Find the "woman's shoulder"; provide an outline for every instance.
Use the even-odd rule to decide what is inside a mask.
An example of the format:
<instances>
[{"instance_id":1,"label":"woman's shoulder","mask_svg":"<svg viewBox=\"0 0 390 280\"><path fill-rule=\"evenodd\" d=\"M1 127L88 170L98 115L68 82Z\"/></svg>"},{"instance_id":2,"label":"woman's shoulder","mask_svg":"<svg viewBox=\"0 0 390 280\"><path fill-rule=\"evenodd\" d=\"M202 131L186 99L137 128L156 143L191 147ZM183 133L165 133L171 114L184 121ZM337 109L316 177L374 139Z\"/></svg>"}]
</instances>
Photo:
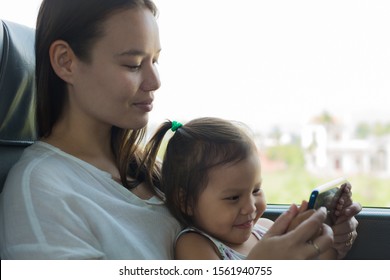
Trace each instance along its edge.
<instances>
[{"instance_id":1,"label":"woman's shoulder","mask_svg":"<svg viewBox=\"0 0 390 280\"><path fill-rule=\"evenodd\" d=\"M25 149L21 157L15 165L11 169L8 174L4 187L4 191L10 191L6 189L12 189L17 192L19 188L46 188L46 186L58 186L59 189L63 187L61 183L65 181L64 178L78 178L75 176L71 176L77 171L78 167L69 159L63 156L53 147L45 143L38 141Z\"/></svg>"},{"instance_id":2,"label":"woman's shoulder","mask_svg":"<svg viewBox=\"0 0 390 280\"><path fill-rule=\"evenodd\" d=\"M58 165L62 165L64 161L58 157L56 151L49 146L42 142L38 141L25 149L23 152L21 157L15 165L11 169L7 177L12 177L21 178L26 175L31 176L35 174L40 176L44 173L48 174L52 173L51 170L56 169Z\"/></svg>"}]
</instances>

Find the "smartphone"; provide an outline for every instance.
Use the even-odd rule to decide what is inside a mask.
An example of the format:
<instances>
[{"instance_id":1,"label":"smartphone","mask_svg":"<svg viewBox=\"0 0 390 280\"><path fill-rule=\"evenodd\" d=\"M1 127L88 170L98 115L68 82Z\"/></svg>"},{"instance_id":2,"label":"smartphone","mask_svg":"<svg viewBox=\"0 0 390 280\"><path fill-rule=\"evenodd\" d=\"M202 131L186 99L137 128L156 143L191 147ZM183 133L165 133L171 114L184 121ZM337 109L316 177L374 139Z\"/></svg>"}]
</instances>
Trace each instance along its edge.
<instances>
[{"instance_id":1,"label":"smartphone","mask_svg":"<svg viewBox=\"0 0 390 280\"><path fill-rule=\"evenodd\" d=\"M331 212L335 210L335 207L340 197L344 190L344 184L349 182L343 177L330 181L313 189L310 196L308 204L308 209L317 209L323 206L327 208L328 212Z\"/></svg>"}]
</instances>

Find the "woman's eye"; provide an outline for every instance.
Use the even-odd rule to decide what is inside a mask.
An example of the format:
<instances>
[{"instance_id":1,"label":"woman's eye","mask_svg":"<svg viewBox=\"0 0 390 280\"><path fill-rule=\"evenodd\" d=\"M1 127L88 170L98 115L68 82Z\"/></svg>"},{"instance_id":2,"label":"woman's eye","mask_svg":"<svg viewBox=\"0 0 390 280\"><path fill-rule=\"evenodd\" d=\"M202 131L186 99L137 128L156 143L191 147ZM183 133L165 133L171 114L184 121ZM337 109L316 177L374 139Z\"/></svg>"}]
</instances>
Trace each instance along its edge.
<instances>
[{"instance_id":1,"label":"woman's eye","mask_svg":"<svg viewBox=\"0 0 390 280\"><path fill-rule=\"evenodd\" d=\"M140 69L141 65L125 65L126 67L133 71L136 71Z\"/></svg>"}]
</instances>

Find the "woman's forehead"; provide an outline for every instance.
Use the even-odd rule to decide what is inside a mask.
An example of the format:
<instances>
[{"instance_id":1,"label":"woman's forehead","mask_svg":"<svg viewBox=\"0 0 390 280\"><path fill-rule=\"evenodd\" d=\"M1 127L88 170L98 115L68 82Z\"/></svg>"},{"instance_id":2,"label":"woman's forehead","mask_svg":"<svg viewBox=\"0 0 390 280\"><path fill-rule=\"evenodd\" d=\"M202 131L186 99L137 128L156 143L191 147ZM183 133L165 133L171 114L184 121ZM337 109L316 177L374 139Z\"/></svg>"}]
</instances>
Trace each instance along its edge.
<instances>
[{"instance_id":1,"label":"woman's forehead","mask_svg":"<svg viewBox=\"0 0 390 280\"><path fill-rule=\"evenodd\" d=\"M159 32L157 23L155 18L151 11L145 8L133 8L119 11L110 15L103 24L103 28L104 36L100 39L109 45L117 47L119 53L124 53L131 50L142 51L146 51L145 48L155 51L155 49L160 50Z\"/></svg>"}]
</instances>

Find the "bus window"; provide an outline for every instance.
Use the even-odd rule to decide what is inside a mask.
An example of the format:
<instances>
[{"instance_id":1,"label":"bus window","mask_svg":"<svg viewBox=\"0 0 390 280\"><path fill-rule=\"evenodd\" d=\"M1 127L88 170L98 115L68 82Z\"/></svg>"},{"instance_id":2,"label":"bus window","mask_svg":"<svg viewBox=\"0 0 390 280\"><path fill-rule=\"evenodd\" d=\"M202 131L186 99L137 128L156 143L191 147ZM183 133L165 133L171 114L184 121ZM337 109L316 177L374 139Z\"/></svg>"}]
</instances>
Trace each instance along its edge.
<instances>
[{"instance_id":1,"label":"bus window","mask_svg":"<svg viewBox=\"0 0 390 280\"><path fill-rule=\"evenodd\" d=\"M262 165L263 179L268 203L281 204L299 203L303 199L307 199L311 189L315 186L340 176L346 177L352 184L353 198L364 206L390 207L390 118L385 97L390 90L390 36L386 36L390 22L390 2L363 0L333 1L268 1L246 0L239 1L213 0L155 0L160 12L158 17L162 49L159 64L162 86L156 94L156 106L150 117L149 132L166 119L175 119L183 123L195 117L214 116L241 121L249 125L258 144ZM19 1L15 0L2 0L0 4L0 18L34 26L40 0ZM20 2L31 7L20 10Z\"/></svg>"}]
</instances>

